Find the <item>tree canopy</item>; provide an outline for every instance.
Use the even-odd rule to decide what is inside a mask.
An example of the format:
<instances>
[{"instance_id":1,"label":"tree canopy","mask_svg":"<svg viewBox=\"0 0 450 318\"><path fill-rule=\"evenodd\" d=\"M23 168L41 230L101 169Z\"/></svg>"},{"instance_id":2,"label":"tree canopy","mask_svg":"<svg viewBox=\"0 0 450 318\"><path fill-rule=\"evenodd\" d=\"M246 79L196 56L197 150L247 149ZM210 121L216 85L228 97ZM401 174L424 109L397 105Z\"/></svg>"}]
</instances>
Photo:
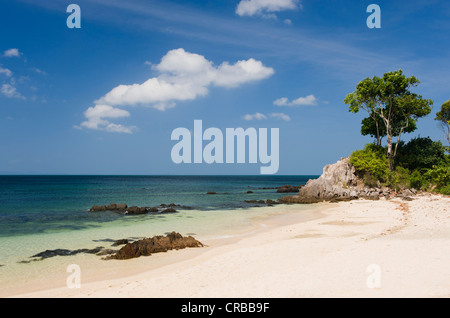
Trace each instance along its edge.
<instances>
[{"instance_id":1,"label":"tree canopy","mask_svg":"<svg viewBox=\"0 0 450 318\"><path fill-rule=\"evenodd\" d=\"M372 78L367 78L358 83L355 91L347 95L344 102L349 105L349 111L357 114L361 108L368 112L370 120L366 120L366 128L373 124L375 128L376 136L379 142L384 133L387 138L387 148L389 163L389 170L394 171L394 160L402 133L409 131L419 118L426 116L431 112L432 101L410 91L411 87L416 87L420 82L415 76L406 77L401 70L385 73L382 78L375 76ZM392 137L397 137L397 141L394 150Z\"/></svg>"},{"instance_id":2,"label":"tree canopy","mask_svg":"<svg viewBox=\"0 0 450 318\"><path fill-rule=\"evenodd\" d=\"M438 120L441 124L443 130L446 135L447 140L450 144L450 100L447 100L441 107L441 111L437 112L435 120Z\"/></svg>"}]
</instances>

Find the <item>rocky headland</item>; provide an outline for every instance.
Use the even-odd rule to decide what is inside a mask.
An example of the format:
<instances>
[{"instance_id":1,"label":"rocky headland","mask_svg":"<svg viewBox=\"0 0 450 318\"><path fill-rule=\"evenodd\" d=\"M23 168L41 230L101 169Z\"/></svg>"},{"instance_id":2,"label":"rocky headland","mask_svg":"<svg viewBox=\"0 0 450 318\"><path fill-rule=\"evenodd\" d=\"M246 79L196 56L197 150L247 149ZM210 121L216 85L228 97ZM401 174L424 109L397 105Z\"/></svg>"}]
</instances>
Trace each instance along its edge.
<instances>
[{"instance_id":1,"label":"rocky headland","mask_svg":"<svg viewBox=\"0 0 450 318\"><path fill-rule=\"evenodd\" d=\"M281 203L315 203L327 201L335 202L352 200L362 198L364 199L377 200L383 197L389 198L393 196L400 196L407 200L416 193L414 189L404 189L399 193L389 188L385 187L375 188L367 187L359 177L355 173L355 169L350 163L348 158L341 158L337 163L325 166L322 175L317 179L310 179L305 186L301 187L299 191L296 195L284 197L278 200Z\"/></svg>"}]
</instances>

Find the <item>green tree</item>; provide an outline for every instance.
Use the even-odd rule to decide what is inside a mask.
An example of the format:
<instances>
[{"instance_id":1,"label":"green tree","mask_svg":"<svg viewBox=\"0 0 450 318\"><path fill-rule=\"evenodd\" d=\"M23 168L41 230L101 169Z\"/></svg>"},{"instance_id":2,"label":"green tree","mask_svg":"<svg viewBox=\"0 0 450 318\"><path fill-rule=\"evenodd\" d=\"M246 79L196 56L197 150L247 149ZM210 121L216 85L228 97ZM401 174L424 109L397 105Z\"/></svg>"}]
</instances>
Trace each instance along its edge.
<instances>
[{"instance_id":1,"label":"green tree","mask_svg":"<svg viewBox=\"0 0 450 318\"><path fill-rule=\"evenodd\" d=\"M387 138L387 152L389 164L389 170L394 172L394 160L400 140L402 135L412 122L416 121L421 117L428 115L431 111L432 100L424 99L420 95L410 92L410 88L415 87L421 82L413 76L407 78L404 74L402 70L385 73L382 78L376 76L371 79L367 77L364 81L359 82L354 92L347 95L344 102L349 105L350 112L357 113L361 109L366 110L375 122L378 141L381 137L379 118L381 119ZM393 136L398 135L396 144L394 150L393 143ZM395 133L398 128L398 134Z\"/></svg>"},{"instance_id":2,"label":"green tree","mask_svg":"<svg viewBox=\"0 0 450 318\"><path fill-rule=\"evenodd\" d=\"M387 135L385 127L382 120L378 115L376 122L372 117L368 117L363 119L361 123L361 134L364 136L370 135L371 137L376 138L376 144L381 147L382 143L382 139ZM394 118L393 123L393 136L398 138L401 128L405 126L404 122L397 118ZM417 120L411 120L408 126L404 129L403 133L409 133L414 132L417 128Z\"/></svg>"},{"instance_id":3,"label":"green tree","mask_svg":"<svg viewBox=\"0 0 450 318\"><path fill-rule=\"evenodd\" d=\"M399 149L396 162L400 165L412 171L417 170L422 170L430 169L434 166L438 166L445 161L445 149L441 142L442 141L433 141L430 137L424 138L418 137L410 140L406 145L402 145Z\"/></svg>"},{"instance_id":4,"label":"green tree","mask_svg":"<svg viewBox=\"0 0 450 318\"><path fill-rule=\"evenodd\" d=\"M439 121L445 134L446 134L447 141L450 143L450 100L446 101L441 107L441 109L436 115L436 116L435 120Z\"/></svg>"}]
</instances>

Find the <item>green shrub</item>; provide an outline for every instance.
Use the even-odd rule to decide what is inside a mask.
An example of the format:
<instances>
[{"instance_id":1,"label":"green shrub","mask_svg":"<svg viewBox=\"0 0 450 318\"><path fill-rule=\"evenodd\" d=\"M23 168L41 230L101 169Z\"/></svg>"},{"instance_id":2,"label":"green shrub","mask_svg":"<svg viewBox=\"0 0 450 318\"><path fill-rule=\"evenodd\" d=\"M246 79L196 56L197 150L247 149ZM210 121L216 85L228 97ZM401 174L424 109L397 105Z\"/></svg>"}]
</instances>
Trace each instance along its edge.
<instances>
[{"instance_id":1,"label":"green shrub","mask_svg":"<svg viewBox=\"0 0 450 318\"><path fill-rule=\"evenodd\" d=\"M445 189L447 189L450 185L450 165L448 164L442 164L444 165L434 166L433 165L432 169L427 170L424 174L424 178L426 178L432 185L436 186L438 190Z\"/></svg>"},{"instance_id":2,"label":"green shrub","mask_svg":"<svg viewBox=\"0 0 450 318\"><path fill-rule=\"evenodd\" d=\"M426 188L428 184L424 179L421 173L417 170L416 170L410 175L409 182L411 188L420 189Z\"/></svg>"},{"instance_id":3,"label":"green shrub","mask_svg":"<svg viewBox=\"0 0 450 318\"><path fill-rule=\"evenodd\" d=\"M388 167L388 160L386 155L382 147L377 146L373 144L367 144L364 149L353 152L350 158L350 163L355 167L356 173L370 184L376 183L377 181L384 182L386 181L387 174L389 170Z\"/></svg>"},{"instance_id":4,"label":"green shrub","mask_svg":"<svg viewBox=\"0 0 450 318\"><path fill-rule=\"evenodd\" d=\"M395 160L396 164L409 169L411 171L417 170L430 169L434 166L440 165L445 158L445 148L440 141L432 141L429 137L425 138L418 137L410 140L406 145L402 143L399 146L398 152Z\"/></svg>"},{"instance_id":5,"label":"green shrub","mask_svg":"<svg viewBox=\"0 0 450 318\"><path fill-rule=\"evenodd\" d=\"M411 187L410 186L410 171L407 169L399 166L392 172L388 171L387 174L387 179L385 185L386 185L397 190L398 190Z\"/></svg>"},{"instance_id":6,"label":"green shrub","mask_svg":"<svg viewBox=\"0 0 450 318\"><path fill-rule=\"evenodd\" d=\"M447 185L443 187L439 190L439 193L447 195L450 195L450 184Z\"/></svg>"}]
</instances>

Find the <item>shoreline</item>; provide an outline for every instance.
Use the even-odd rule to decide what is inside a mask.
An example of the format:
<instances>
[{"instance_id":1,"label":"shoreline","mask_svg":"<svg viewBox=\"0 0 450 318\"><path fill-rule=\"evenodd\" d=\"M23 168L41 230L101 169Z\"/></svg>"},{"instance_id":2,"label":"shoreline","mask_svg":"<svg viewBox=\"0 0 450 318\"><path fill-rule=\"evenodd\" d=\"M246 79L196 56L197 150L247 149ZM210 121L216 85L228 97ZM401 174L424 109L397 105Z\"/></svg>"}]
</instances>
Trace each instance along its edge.
<instances>
[{"instance_id":1,"label":"shoreline","mask_svg":"<svg viewBox=\"0 0 450 318\"><path fill-rule=\"evenodd\" d=\"M111 279L125 278L145 272L150 268L154 269L180 262L193 258L205 252L209 249L234 243L245 237L274 226L272 222L279 225L294 220L300 222L317 217L317 208L324 204L305 205L299 210L300 206L278 205L274 207L255 207L242 210L234 210L235 214L252 213L250 220L243 218L243 223L236 225L234 221L229 221L228 230L222 229L218 232L193 236L206 246L199 248L189 248L181 250L153 254L149 256L125 260L103 260L103 256L92 254L79 254L72 256L59 256L22 265L26 266L30 265L35 267L22 268L22 273L39 271L43 273L41 277L31 276L25 283L22 277L18 285L13 279L8 282L3 282L0 291L0 297L14 297L18 295L36 293L60 288L66 285L66 280L69 275L66 271L66 267L72 264L78 264L82 269L82 282L88 284L101 280L105 281ZM98 243L92 243L86 248L94 248ZM55 243L52 248L59 248L59 243ZM136 230L142 235L142 227ZM134 233L133 228L127 234ZM227 219L234 218L231 214ZM159 236L164 233L154 233ZM83 248L82 245L75 248Z\"/></svg>"},{"instance_id":2,"label":"shoreline","mask_svg":"<svg viewBox=\"0 0 450 318\"><path fill-rule=\"evenodd\" d=\"M264 225L241 237L223 238L217 241L205 241L207 248L189 249L154 255L120 263L121 273L112 272L109 279L82 283L81 289L58 288L47 289L32 293L19 293L8 295L12 297L62 298L69 297L151 297L155 298L202 297L359 297L450 297L450 277L445 274L450 265L450 197L430 194L422 194L414 197L414 201L404 201L399 198L375 201L362 200L334 203L326 203L316 206L317 217L294 222L301 212L276 216L258 223ZM379 269L379 286L370 289L368 282L374 273L369 270L374 267ZM162 265L149 269L148 263L158 261ZM147 270L134 272L130 269L145 265ZM105 268L97 271L105 273Z\"/></svg>"}]
</instances>

